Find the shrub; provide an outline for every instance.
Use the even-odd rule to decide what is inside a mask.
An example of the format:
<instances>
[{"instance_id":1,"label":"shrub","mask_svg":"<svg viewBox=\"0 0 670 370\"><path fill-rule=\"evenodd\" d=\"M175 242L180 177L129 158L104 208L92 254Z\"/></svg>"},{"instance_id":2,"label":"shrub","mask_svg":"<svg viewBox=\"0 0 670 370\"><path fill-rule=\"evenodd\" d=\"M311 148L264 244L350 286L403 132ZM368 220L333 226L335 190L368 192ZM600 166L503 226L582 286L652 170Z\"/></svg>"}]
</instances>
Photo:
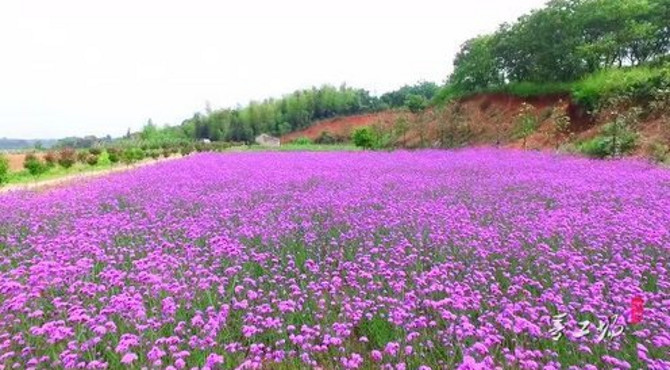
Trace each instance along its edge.
<instances>
[{"instance_id":1,"label":"shrub","mask_svg":"<svg viewBox=\"0 0 670 370\"><path fill-rule=\"evenodd\" d=\"M371 126L374 137L372 146L374 149L378 149L387 148L391 146L392 142L392 130L386 128L382 122L377 122Z\"/></svg>"},{"instance_id":2,"label":"shrub","mask_svg":"<svg viewBox=\"0 0 670 370\"><path fill-rule=\"evenodd\" d=\"M185 145L181 147L179 151L183 156L187 156L192 153L194 149L193 148L191 145Z\"/></svg>"},{"instance_id":3,"label":"shrub","mask_svg":"<svg viewBox=\"0 0 670 370\"><path fill-rule=\"evenodd\" d=\"M555 146L557 150L564 141L568 139L571 135L570 128L571 125L570 118L566 113L565 105L561 99L557 105L552 108L551 116L553 123L553 128L552 132L555 142Z\"/></svg>"},{"instance_id":4,"label":"shrub","mask_svg":"<svg viewBox=\"0 0 670 370\"><path fill-rule=\"evenodd\" d=\"M112 164L109 157L109 153L107 151L103 151L98 157L98 161L97 164L99 165L103 165L108 166Z\"/></svg>"},{"instance_id":5,"label":"shrub","mask_svg":"<svg viewBox=\"0 0 670 370\"><path fill-rule=\"evenodd\" d=\"M9 162L7 158L4 155L0 154L0 185L1 185L7 182L9 178Z\"/></svg>"},{"instance_id":6,"label":"shrub","mask_svg":"<svg viewBox=\"0 0 670 370\"><path fill-rule=\"evenodd\" d=\"M598 110L610 99L616 97L626 97L637 103L649 102L653 100L658 91L670 88L670 67L659 68L645 67L636 67L632 68L626 68L606 69L587 76L580 81L574 84L572 94L574 100L581 105L592 111Z\"/></svg>"},{"instance_id":7,"label":"shrub","mask_svg":"<svg viewBox=\"0 0 670 370\"><path fill-rule=\"evenodd\" d=\"M33 153L26 154L24 161L24 167L32 176L37 177L44 173L48 169L46 165L38 156Z\"/></svg>"},{"instance_id":8,"label":"shrub","mask_svg":"<svg viewBox=\"0 0 670 370\"><path fill-rule=\"evenodd\" d=\"M124 150L121 156L122 159L124 163L128 165L136 162L140 161L145 158L146 154L145 151L140 148L134 147L136 148L128 148Z\"/></svg>"},{"instance_id":9,"label":"shrub","mask_svg":"<svg viewBox=\"0 0 670 370\"><path fill-rule=\"evenodd\" d=\"M43 158L47 167L52 168L56 166L58 162L58 155L56 152L52 151L48 151L44 156Z\"/></svg>"},{"instance_id":10,"label":"shrub","mask_svg":"<svg viewBox=\"0 0 670 370\"><path fill-rule=\"evenodd\" d=\"M409 123L406 117L402 116L398 117L394 123L393 130L394 134L398 139L402 137L402 141L403 145L406 145L407 140L406 139L406 135L410 128Z\"/></svg>"},{"instance_id":11,"label":"shrub","mask_svg":"<svg viewBox=\"0 0 670 370\"><path fill-rule=\"evenodd\" d=\"M99 155L89 154L86 159L86 163L89 165L94 166L98 164L99 159Z\"/></svg>"},{"instance_id":12,"label":"shrub","mask_svg":"<svg viewBox=\"0 0 670 370\"><path fill-rule=\"evenodd\" d=\"M164 148L162 151L162 155L164 158L168 158L170 157L172 153L170 149L171 148Z\"/></svg>"},{"instance_id":13,"label":"shrub","mask_svg":"<svg viewBox=\"0 0 670 370\"><path fill-rule=\"evenodd\" d=\"M117 148L108 148L107 151L110 163L115 164L119 162L121 158L121 150Z\"/></svg>"},{"instance_id":14,"label":"shrub","mask_svg":"<svg viewBox=\"0 0 670 370\"><path fill-rule=\"evenodd\" d=\"M85 164L87 163L87 159L89 155L89 152L86 150L80 150L82 151L78 151L76 155L77 161L82 163Z\"/></svg>"},{"instance_id":15,"label":"shrub","mask_svg":"<svg viewBox=\"0 0 670 370\"><path fill-rule=\"evenodd\" d=\"M545 82L541 83L525 82L519 82L506 85L500 91L512 95L524 98L553 95L569 94L571 85L569 83L555 82Z\"/></svg>"},{"instance_id":16,"label":"shrub","mask_svg":"<svg viewBox=\"0 0 670 370\"><path fill-rule=\"evenodd\" d=\"M140 161L146 158L147 156L147 152L143 149L139 148L135 148L137 149L133 150L133 154L135 158L136 161Z\"/></svg>"},{"instance_id":17,"label":"shrub","mask_svg":"<svg viewBox=\"0 0 670 370\"><path fill-rule=\"evenodd\" d=\"M98 156L102 154L102 148L95 146L97 147L93 147L89 148L89 153L93 155Z\"/></svg>"},{"instance_id":18,"label":"shrub","mask_svg":"<svg viewBox=\"0 0 670 370\"><path fill-rule=\"evenodd\" d=\"M659 88L653 92L653 98L649 104L649 108L651 112L655 114L666 115L670 114L670 85L666 88Z\"/></svg>"},{"instance_id":19,"label":"shrub","mask_svg":"<svg viewBox=\"0 0 670 370\"><path fill-rule=\"evenodd\" d=\"M308 145L312 144L312 142L309 138L305 137L301 137L297 139L294 142L295 145Z\"/></svg>"},{"instance_id":20,"label":"shrub","mask_svg":"<svg viewBox=\"0 0 670 370\"><path fill-rule=\"evenodd\" d=\"M611 154L611 149L609 148L605 138L599 136L587 141L580 144L578 148L580 152L590 157L602 159L606 157Z\"/></svg>"},{"instance_id":21,"label":"shrub","mask_svg":"<svg viewBox=\"0 0 670 370\"><path fill-rule=\"evenodd\" d=\"M148 152L150 153L148 153L151 158L155 160L157 159L161 156L161 152L157 149L153 149Z\"/></svg>"},{"instance_id":22,"label":"shrub","mask_svg":"<svg viewBox=\"0 0 670 370\"><path fill-rule=\"evenodd\" d=\"M58 164L63 167L67 169L71 167L76 163L77 157L76 151L71 148L67 147L60 150L58 156Z\"/></svg>"},{"instance_id":23,"label":"shrub","mask_svg":"<svg viewBox=\"0 0 670 370\"><path fill-rule=\"evenodd\" d=\"M601 135L581 144L579 148L581 152L591 157L603 159L609 157L616 157L620 155L628 153L636 148L638 135L628 128L623 126L615 121L604 126L601 132Z\"/></svg>"},{"instance_id":24,"label":"shrub","mask_svg":"<svg viewBox=\"0 0 670 370\"><path fill-rule=\"evenodd\" d=\"M523 148L526 148L527 138L536 130L538 123L538 119L534 112L534 107L529 104L524 102L516 118L516 122L514 130L515 136L523 139Z\"/></svg>"},{"instance_id":25,"label":"shrub","mask_svg":"<svg viewBox=\"0 0 670 370\"><path fill-rule=\"evenodd\" d=\"M322 131L319 136L315 139L315 143L320 144L334 144L338 142L338 140L334 135L327 131Z\"/></svg>"},{"instance_id":26,"label":"shrub","mask_svg":"<svg viewBox=\"0 0 670 370\"><path fill-rule=\"evenodd\" d=\"M374 133L370 127L365 126L358 128L353 132L352 136L352 140L356 146L361 147L365 149L369 149L373 148L374 142Z\"/></svg>"},{"instance_id":27,"label":"shrub","mask_svg":"<svg viewBox=\"0 0 670 370\"><path fill-rule=\"evenodd\" d=\"M650 144L649 153L651 157L655 162L660 163L667 163L670 158L670 147L662 142L655 141Z\"/></svg>"},{"instance_id":28,"label":"shrub","mask_svg":"<svg viewBox=\"0 0 670 370\"><path fill-rule=\"evenodd\" d=\"M136 160L134 155L133 152L136 148L125 148L121 154L121 160L127 165L129 165L135 162Z\"/></svg>"},{"instance_id":29,"label":"shrub","mask_svg":"<svg viewBox=\"0 0 670 370\"><path fill-rule=\"evenodd\" d=\"M408 95L405 105L412 113L418 113L422 111L427 107L428 101L423 96L419 95L413 95Z\"/></svg>"}]
</instances>

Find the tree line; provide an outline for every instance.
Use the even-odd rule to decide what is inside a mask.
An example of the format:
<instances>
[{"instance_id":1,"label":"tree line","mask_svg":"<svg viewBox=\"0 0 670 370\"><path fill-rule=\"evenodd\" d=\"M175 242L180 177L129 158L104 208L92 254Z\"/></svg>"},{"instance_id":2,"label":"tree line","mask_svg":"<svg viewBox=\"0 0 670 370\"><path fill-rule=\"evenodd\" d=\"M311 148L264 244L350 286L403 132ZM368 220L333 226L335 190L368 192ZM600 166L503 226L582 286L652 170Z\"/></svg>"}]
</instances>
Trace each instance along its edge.
<instances>
[{"instance_id":1,"label":"tree line","mask_svg":"<svg viewBox=\"0 0 670 370\"><path fill-rule=\"evenodd\" d=\"M503 23L494 34L481 35L464 42L454 61L454 70L449 79L449 88L458 93L475 92L520 82L550 83L575 81L585 76L606 68L615 68L667 62L670 51L670 0L551 0L544 7L521 17L514 24Z\"/></svg>"},{"instance_id":2,"label":"tree line","mask_svg":"<svg viewBox=\"0 0 670 370\"><path fill-rule=\"evenodd\" d=\"M255 136L264 133L279 135L301 130L320 120L340 116L376 112L390 108L424 106L440 88L433 82L420 82L414 85L406 86L378 97L363 89L352 88L345 85L338 87L327 85L296 91L278 99L270 98L260 102L254 101L243 107L213 110L207 107L204 113L195 113L192 117L185 120L179 126L160 128L150 121L144 127L140 133L140 139L164 141L177 138L184 138L196 140L208 139L212 141L245 142L252 142Z\"/></svg>"}]
</instances>

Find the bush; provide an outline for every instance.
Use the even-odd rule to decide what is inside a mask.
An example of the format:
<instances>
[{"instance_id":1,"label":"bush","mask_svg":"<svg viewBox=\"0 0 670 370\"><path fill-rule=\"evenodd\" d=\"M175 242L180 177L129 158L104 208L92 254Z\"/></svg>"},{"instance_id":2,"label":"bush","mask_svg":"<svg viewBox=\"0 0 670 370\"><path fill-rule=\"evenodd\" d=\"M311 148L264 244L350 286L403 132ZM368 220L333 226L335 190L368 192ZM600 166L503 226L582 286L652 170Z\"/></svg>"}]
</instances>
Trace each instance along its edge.
<instances>
[{"instance_id":1,"label":"bush","mask_svg":"<svg viewBox=\"0 0 670 370\"><path fill-rule=\"evenodd\" d=\"M107 151L109 160L111 164L115 164L119 162L121 158L121 150L117 148L108 148Z\"/></svg>"},{"instance_id":2,"label":"bush","mask_svg":"<svg viewBox=\"0 0 670 370\"><path fill-rule=\"evenodd\" d=\"M86 159L86 163L89 165L94 166L98 164L99 159L99 155L89 154Z\"/></svg>"},{"instance_id":3,"label":"bush","mask_svg":"<svg viewBox=\"0 0 670 370\"><path fill-rule=\"evenodd\" d=\"M558 149L571 135L570 129L571 123L569 115L566 112L567 108L561 99L557 105L552 108L551 112L551 116L553 124L552 129L552 135L555 141L555 148Z\"/></svg>"},{"instance_id":4,"label":"bush","mask_svg":"<svg viewBox=\"0 0 670 370\"><path fill-rule=\"evenodd\" d=\"M26 154L24 161L24 167L32 176L37 177L44 173L48 169L46 165L38 156L33 153Z\"/></svg>"},{"instance_id":5,"label":"bush","mask_svg":"<svg viewBox=\"0 0 670 370\"><path fill-rule=\"evenodd\" d=\"M64 168L68 169L76 163L77 157L76 151L71 148L67 147L60 150L58 156L58 164Z\"/></svg>"},{"instance_id":6,"label":"bush","mask_svg":"<svg viewBox=\"0 0 670 370\"><path fill-rule=\"evenodd\" d=\"M146 154L145 151L140 148L135 147L137 148L128 148L124 150L121 156L122 159L124 163L128 165L136 162L140 161L145 158Z\"/></svg>"},{"instance_id":7,"label":"bush","mask_svg":"<svg viewBox=\"0 0 670 370\"><path fill-rule=\"evenodd\" d=\"M4 183L8 182L9 178L9 162L7 158L4 155L0 154L0 185L4 184Z\"/></svg>"},{"instance_id":8,"label":"bush","mask_svg":"<svg viewBox=\"0 0 670 370\"><path fill-rule=\"evenodd\" d=\"M392 146L392 129L390 128L387 129L381 122L377 122L371 126L374 137L372 147L376 149L388 148Z\"/></svg>"},{"instance_id":9,"label":"bush","mask_svg":"<svg viewBox=\"0 0 670 370\"><path fill-rule=\"evenodd\" d=\"M180 152L183 156L187 156L193 152L194 148L190 145L185 145L180 148Z\"/></svg>"},{"instance_id":10,"label":"bush","mask_svg":"<svg viewBox=\"0 0 670 370\"><path fill-rule=\"evenodd\" d=\"M157 159L161 156L161 152L157 149L153 149L148 152L150 153L148 153L151 158L155 160Z\"/></svg>"},{"instance_id":11,"label":"bush","mask_svg":"<svg viewBox=\"0 0 670 370\"><path fill-rule=\"evenodd\" d=\"M405 105L412 113L418 113L422 111L426 108L428 103L427 99L420 95L409 95L406 100Z\"/></svg>"},{"instance_id":12,"label":"bush","mask_svg":"<svg viewBox=\"0 0 670 370\"><path fill-rule=\"evenodd\" d=\"M553 82L536 83L530 82L520 82L508 84L502 87L500 92L504 92L518 97L527 98L543 96L567 94L570 92L571 86L569 83Z\"/></svg>"},{"instance_id":13,"label":"bush","mask_svg":"<svg viewBox=\"0 0 670 370\"><path fill-rule=\"evenodd\" d=\"M655 162L660 163L667 163L670 158L670 147L662 142L655 141L651 143L649 149L649 153L651 157Z\"/></svg>"},{"instance_id":14,"label":"bush","mask_svg":"<svg viewBox=\"0 0 670 370\"><path fill-rule=\"evenodd\" d=\"M586 141L579 145L578 150L582 153L590 157L602 159L606 158L607 156L611 154L611 149L609 148L605 138L599 136L590 140Z\"/></svg>"},{"instance_id":15,"label":"bush","mask_svg":"<svg viewBox=\"0 0 670 370\"><path fill-rule=\"evenodd\" d=\"M356 146L361 147L365 149L369 149L373 148L375 139L374 141L375 136L371 128L366 126L366 127L357 128L352 135L352 140Z\"/></svg>"},{"instance_id":16,"label":"bush","mask_svg":"<svg viewBox=\"0 0 670 370\"><path fill-rule=\"evenodd\" d=\"M109 153L107 151L103 151L98 157L98 160L97 165L109 166L112 165L112 164L109 157Z\"/></svg>"},{"instance_id":17,"label":"bush","mask_svg":"<svg viewBox=\"0 0 670 370\"><path fill-rule=\"evenodd\" d=\"M58 155L57 153L52 151L48 151L44 156L43 158L47 167L52 168L56 166L58 162Z\"/></svg>"},{"instance_id":18,"label":"bush","mask_svg":"<svg viewBox=\"0 0 670 370\"><path fill-rule=\"evenodd\" d=\"M170 157L172 153L170 149L171 148L164 148L162 151L162 155L164 158L168 158Z\"/></svg>"},{"instance_id":19,"label":"bush","mask_svg":"<svg viewBox=\"0 0 670 370\"><path fill-rule=\"evenodd\" d=\"M616 157L631 152L637 146L637 134L627 129L617 128L617 124L610 123L603 127L601 135L583 143L579 146L579 150L583 153L591 157L602 159L610 157Z\"/></svg>"},{"instance_id":20,"label":"bush","mask_svg":"<svg viewBox=\"0 0 670 370\"><path fill-rule=\"evenodd\" d=\"M535 132L538 124L538 119L534 112L534 107L529 104L524 102L521 107L520 111L517 115L514 129L514 133L516 137L523 139L523 148L526 148L527 139L531 134Z\"/></svg>"},{"instance_id":21,"label":"bush","mask_svg":"<svg viewBox=\"0 0 670 370\"><path fill-rule=\"evenodd\" d=\"M89 148L89 153L92 155L98 156L102 154L102 148L98 147L93 147Z\"/></svg>"},{"instance_id":22,"label":"bush","mask_svg":"<svg viewBox=\"0 0 670 370\"><path fill-rule=\"evenodd\" d=\"M82 151L78 151L76 155L77 161L83 164L85 164L87 163L87 159L89 155L89 152L86 150L80 150Z\"/></svg>"},{"instance_id":23,"label":"bush","mask_svg":"<svg viewBox=\"0 0 670 370\"><path fill-rule=\"evenodd\" d=\"M574 100L581 105L592 111L599 110L609 99L617 97L626 97L634 102L641 103L653 101L658 91L670 88L670 67L661 68L641 67L628 68L606 69L590 75L574 84L572 94Z\"/></svg>"},{"instance_id":24,"label":"bush","mask_svg":"<svg viewBox=\"0 0 670 370\"><path fill-rule=\"evenodd\" d=\"M312 144L312 142L309 138L305 137L301 137L297 139L294 142L295 145L308 145Z\"/></svg>"},{"instance_id":25,"label":"bush","mask_svg":"<svg viewBox=\"0 0 670 370\"><path fill-rule=\"evenodd\" d=\"M315 141L315 143L320 144L334 144L338 142L338 140L334 135L327 131L322 131Z\"/></svg>"},{"instance_id":26,"label":"bush","mask_svg":"<svg viewBox=\"0 0 670 370\"><path fill-rule=\"evenodd\" d=\"M136 160L134 155L133 152L135 148L125 148L121 153L121 160L127 165L129 165L135 162Z\"/></svg>"}]
</instances>

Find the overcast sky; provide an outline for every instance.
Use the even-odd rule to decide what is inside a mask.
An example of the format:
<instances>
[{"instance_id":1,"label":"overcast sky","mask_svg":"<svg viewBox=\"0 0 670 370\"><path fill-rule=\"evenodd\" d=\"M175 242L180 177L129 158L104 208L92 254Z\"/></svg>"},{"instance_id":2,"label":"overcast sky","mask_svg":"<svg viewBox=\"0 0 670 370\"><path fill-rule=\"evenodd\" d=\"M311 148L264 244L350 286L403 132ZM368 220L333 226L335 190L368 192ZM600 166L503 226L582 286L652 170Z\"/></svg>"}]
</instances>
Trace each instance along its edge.
<instances>
[{"instance_id":1,"label":"overcast sky","mask_svg":"<svg viewBox=\"0 0 670 370\"><path fill-rule=\"evenodd\" d=\"M462 1L432 0L393 1L343 0L325 2L313 0L285 0L281 1L127 0L102 1L90 0L3 0L0 4L0 137L31 138L54 138L86 134L120 136L129 128L137 130L151 117L155 123L177 124L197 111L202 111L208 100L213 108L230 107L324 83L366 88L377 95L420 80L443 82L450 71L453 57L463 41L478 34L494 31L499 23L514 20L528 10L542 6L545 0L466 0Z\"/></svg>"}]
</instances>

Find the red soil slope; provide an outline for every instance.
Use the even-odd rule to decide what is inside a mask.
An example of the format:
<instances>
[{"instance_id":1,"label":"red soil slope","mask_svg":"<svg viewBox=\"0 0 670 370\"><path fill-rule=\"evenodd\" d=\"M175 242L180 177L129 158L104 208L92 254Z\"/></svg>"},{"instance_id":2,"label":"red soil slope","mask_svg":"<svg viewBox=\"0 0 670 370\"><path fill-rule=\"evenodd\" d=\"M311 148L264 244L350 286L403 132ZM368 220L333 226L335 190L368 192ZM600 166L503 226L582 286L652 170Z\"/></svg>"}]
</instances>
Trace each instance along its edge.
<instances>
[{"instance_id":1,"label":"red soil slope","mask_svg":"<svg viewBox=\"0 0 670 370\"><path fill-rule=\"evenodd\" d=\"M521 145L521 141L512 139L512 131L515 119L524 101L535 107L535 113L543 121L538 130L528 141L527 147L543 147L552 145L547 140L547 132L549 127L546 123L553 107L560 105L571 118L573 132L582 132L587 130L593 125L589 117L578 107L570 103L566 96L548 96L531 99L525 99L504 94L481 94L464 99L457 103L462 118L471 133L469 141L473 145L494 144L500 139L503 145L515 147ZM431 109L420 115L415 115L405 111L391 110L377 113L335 118L318 122L307 129L282 136L282 142L290 142L303 136L313 140L325 131L344 139L349 138L353 129L363 126L379 125L391 131L397 119L403 116L409 120L409 131L398 140L400 145L412 147L421 145L422 137L424 144L439 146L440 134L440 125L452 119L449 112L442 109Z\"/></svg>"},{"instance_id":2,"label":"red soil slope","mask_svg":"<svg viewBox=\"0 0 670 370\"><path fill-rule=\"evenodd\" d=\"M370 126L378 122L393 120L401 113L389 110L384 112L333 118L320 121L309 127L303 130L284 135L280 138L282 143L294 141L296 138L305 137L314 140L323 132L328 132L334 136L339 138L348 139L355 128L365 126Z\"/></svg>"},{"instance_id":3,"label":"red soil slope","mask_svg":"<svg viewBox=\"0 0 670 370\"><path fill-rule=\"evenodd\" d=\"M353 129L363 126L378 126L383 132L392 133L397 120L403 116L409 123L409 130L404 136L395 135L395 145L407 147L444 146L450 131L454 132L454 122L458 122L462 130L463 144L472 145L498 145L511 148L523 148L523 140L514 136L515 122L523 104L528 102L534 109L534 113L539 122L538 128L526 141L526 149L554 149L557 144L553 132L552 112L556 109L569 116L571 124L569 129L572 134L569 140L574 143L597 136L603 125L612 117L590 117L582 107L572 103L568 95L553 95L526 99L505 94L479 94L461 100L449 106L430 109L420 114L412 114L406 111L392 110L377 113L335 118L318 122L304 130L286 135L281 138L282 142L290 142L300 137L306 137L314 141L324 130L344 140L349 138ZM640 136L637 154L648 153L651 142L670 144L670 123L667 118L649 118L636 127Z\"/></svg>"}]
</instances>

